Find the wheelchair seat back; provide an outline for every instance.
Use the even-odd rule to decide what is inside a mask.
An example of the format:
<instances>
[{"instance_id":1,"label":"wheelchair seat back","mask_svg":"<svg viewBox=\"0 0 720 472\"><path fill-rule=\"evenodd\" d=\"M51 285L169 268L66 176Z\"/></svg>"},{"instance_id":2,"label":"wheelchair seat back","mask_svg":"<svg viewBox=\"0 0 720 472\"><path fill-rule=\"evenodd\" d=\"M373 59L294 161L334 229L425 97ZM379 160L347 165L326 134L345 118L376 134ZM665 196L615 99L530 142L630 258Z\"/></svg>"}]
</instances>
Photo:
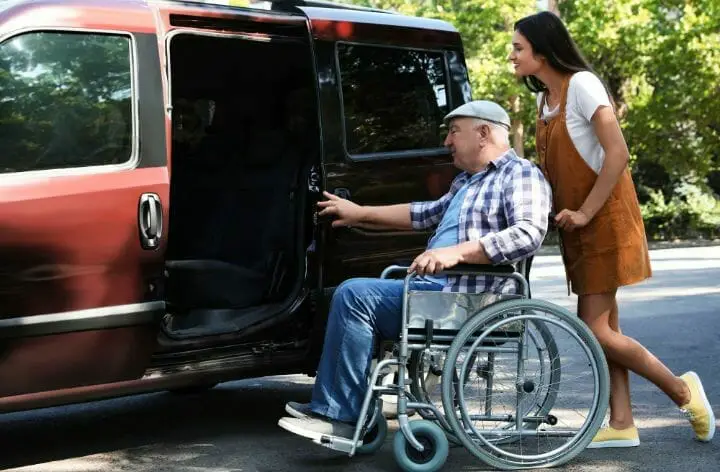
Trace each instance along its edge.
<instances>
[{"instance_id":1,"label":"wheelchair seat back","mask_svg":"<svg viewBox=\"0 0 720 472\"><path fill-rule=\"evenodd\" d=\"M476 315L484 308L494 303L504 300L522 298L522 295L483 293L479 294L467 293L420 291L411 290L408 294L408 311L409 315L408 328L408 340L412 342L424 342L427 338L430 325L433 337L435 341L446 340L448 335L452 336L458 332L468 319ZM503 337L510 337L521 333L521 324L510 323L504 326L501 333Z\"/></svg>"}]
</instances>

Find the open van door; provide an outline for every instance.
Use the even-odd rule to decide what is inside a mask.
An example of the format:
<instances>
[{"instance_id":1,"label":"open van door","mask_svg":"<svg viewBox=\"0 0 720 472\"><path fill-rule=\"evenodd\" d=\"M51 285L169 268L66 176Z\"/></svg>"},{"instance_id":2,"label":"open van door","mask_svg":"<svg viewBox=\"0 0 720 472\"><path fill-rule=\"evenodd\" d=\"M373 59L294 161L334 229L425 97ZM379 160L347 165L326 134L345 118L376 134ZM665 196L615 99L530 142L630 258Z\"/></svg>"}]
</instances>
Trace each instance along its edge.
<instances>
[{"instance_id":1,"label":"open van door","mask_svg":"<svg viewBox=\"0 0 720 472\"><path fill-rule=\"evenodd\" d=\"M441 126L444 115L457 106L472 99L460 35L452 25L442 21L410 17L366 9L341 8L333 9L298 5L310 22L321 107L324 148L321 181L321 188L362 205L382 205L437 199L445 193L457 172L443 144L445 133ZM342 281L352 277L378 277L384 268L391 264L408 263L425 249L430 232L396 231L372 231L355 228L332 228L328 220L319 225L320 290L316 294L318 309L313 324L311 347L308 357L308 373L312 374L320 355L331 294Z\"/></svg>"},{"instance_id":2,"label":"open van door","mask_svg":"<svg viewBox=\"0 0 720 472\"><path fill-rule=\"evenodd\" d=\"M56 1L17 3L0 11L0 245L0 405L13 401L11 396L139 378L143 375L156 344L158 321L163 314L162 279L167 224L169 183L163 88L153 13L142 2L101 2L86 0Z\"/></svg>"},{"instance_id":3,"label":"open van door","mask_svg":"<svg viewBox=\"0 0 720 472\"><path fill-rule=\"evenodd\" d=\"M323 172L325 190L363 205L383 205L436 199L446 192L453 177L457 172L443 143L445 134L442 124L443 117L454 107L470 99L460 34L449 24L442 21L410 17L369 10L333 9L299 6L310 20L318 72L318 81L323 108L322 124L325 141ZM328 223L324 227L322 250L323 285L330 290L349 277L378 277L387 265L410 261L424 250L430 234L426 232L398 231L371 231L354 228L332 229Z\"/></svg>"}]
</instances>

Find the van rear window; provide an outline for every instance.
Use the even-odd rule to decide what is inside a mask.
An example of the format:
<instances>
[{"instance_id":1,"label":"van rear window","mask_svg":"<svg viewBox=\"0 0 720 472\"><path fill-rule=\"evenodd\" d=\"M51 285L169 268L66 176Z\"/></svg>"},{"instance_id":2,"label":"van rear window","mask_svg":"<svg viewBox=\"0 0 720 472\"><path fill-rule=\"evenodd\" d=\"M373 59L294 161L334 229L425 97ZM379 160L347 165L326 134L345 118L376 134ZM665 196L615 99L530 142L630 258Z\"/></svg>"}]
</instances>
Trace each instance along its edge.
<instances>
[{"instance_id":1,"label":"van rear window","mask_svg":"<svg viewBox=\"0 0 720 472\"><path fill-rule=\"evenodd\" d=\"M442 118L448 113L447 78L444 56L441 52L339 43L337 47L338 62L340 71L345 123L345 143L348 154L357 155L439 148L443 141Z\"/></svg>"},{"instance_id":2,"label":"van rear window","mask_svg":"<svg viewBox=\"0 0 720 472\"><path fill-rule=\"evenodd\" d=\"M130 37L89 33L31 32L10 38L0 45L0 162L0 173L5 173L119 164L129 161L133 154L133 121Z\"/></svg>"}]
</instances>

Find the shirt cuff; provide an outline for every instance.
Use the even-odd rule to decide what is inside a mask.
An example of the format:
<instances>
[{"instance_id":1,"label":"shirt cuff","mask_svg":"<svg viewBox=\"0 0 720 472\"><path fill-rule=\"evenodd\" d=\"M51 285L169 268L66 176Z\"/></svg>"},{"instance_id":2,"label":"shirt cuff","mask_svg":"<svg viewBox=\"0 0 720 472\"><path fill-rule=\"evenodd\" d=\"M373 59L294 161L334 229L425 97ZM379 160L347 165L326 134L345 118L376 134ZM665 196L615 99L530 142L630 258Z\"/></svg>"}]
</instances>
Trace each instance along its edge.
<instances>
[{"instance_id":1,"label":"shirt cuff","mask_svg":"<svg viewBox=\"0 0 720 472\"><path fill-rule=\"evenodd\" d=\"M507 262L507 260L504 255L502 251L499 238L494 234L489 234L482 237L479 241L482 245L489 260L495 265L501 264Z\"/></svg>"}]
</instances>

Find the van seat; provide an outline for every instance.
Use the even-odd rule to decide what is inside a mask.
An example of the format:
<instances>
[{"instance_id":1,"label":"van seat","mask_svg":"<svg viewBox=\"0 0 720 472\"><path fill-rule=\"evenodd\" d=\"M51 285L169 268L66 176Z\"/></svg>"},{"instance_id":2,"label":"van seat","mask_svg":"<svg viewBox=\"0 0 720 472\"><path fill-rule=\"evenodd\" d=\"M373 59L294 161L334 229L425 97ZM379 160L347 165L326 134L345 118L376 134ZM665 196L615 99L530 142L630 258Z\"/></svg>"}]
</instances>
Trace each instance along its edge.
<instances>
[{"instance_id":1,"label":"van seat","mask_svg":"<svg viewBox=\"0 0 720 472\"><path fill-rule=\"evenodd\" d=\"M207 309L218 308L242 308L261 304L267 288L268 274L232 264L215 260L175 260L166 262L166 268L168 275L166 283L167 297L173 306L185 309L203 308Z\"/></svg>"}]
</instances>

